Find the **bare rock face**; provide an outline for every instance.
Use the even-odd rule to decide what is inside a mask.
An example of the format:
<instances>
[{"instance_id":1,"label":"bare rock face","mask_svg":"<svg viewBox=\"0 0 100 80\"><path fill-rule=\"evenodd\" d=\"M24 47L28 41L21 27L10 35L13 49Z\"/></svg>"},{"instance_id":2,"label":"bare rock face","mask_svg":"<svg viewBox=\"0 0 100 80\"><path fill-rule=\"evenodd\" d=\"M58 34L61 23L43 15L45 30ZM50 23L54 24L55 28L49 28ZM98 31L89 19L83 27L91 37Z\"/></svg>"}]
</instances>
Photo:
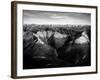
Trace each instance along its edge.
<instances>
[{"instance_id":1,"label":"bare rock face","mask_svg":"<svg viewBox=\"0 0 100 80\"><path fill-rule=\"evenodd\" d=\"M48 33L44 31L42 32L38 31L40 32L35 33L29 32L24 32L23 39L24 53L24 61L23 59L24 63L24 66L27 66L23 68L29 68L33 66L34 67L41 67L42 64L42 67L48 65L48 64L52 64L56 61L54 60L57 60L58 55L56 51L57 50L53 48L48 42L49 36L50 38L52 33L48 34L50 33L46 34ZM34 65L35 64L37 65Z\"/></svg>"},{"instance_id":2,"label":"bare rock face","mask_svg":"<svg viewBox=\"0 0 100 80\"><path fill-rule=\"evenodd\" d=\"M62 34L58 32L55 32L54 36L54 40L56 49L57 49L63 46L65 41L66 41L67 34L66 36L66 34Z\"/></svg>"},{"instance_id":3,"label":"bare rock face","mask_svg":"<svg viewBox=\"0 0 100 80\"><path fill-rule=\"evenodd\" d=\"M77 65L88 65L86 64L90 65L89 61L90 63L90 56L89 58L90 52L90 48L89 39L86 37L82 35L81 36L77 38L74 40L73 39L68 41L67 42L68 38L66 41L63 46L59 48L57 52L58 52L59 58L64 59L62 60L67 61L72 64Z\"/></svg>"},{"instance_id":4,"label":"bare rock face","mask_svg":"<svg viewBox=\"0 0 100 80\"><path fill-rule=\"evenodd\" d=\"M37 40L37 39L34 35L33 37L33 33L29 31L25 31L27 32L24 32L23 37L23 47L24 55L26 52L26 54L31 51L33 51L31 49L35 44ZM30 52L29 54L31 54Z\"/></svg>"},{"instance_id":5,"label":"bare rock face","mask_svg":"<svg viewBox=\"0 0 100 80\"><path fill-rule=\"evenodd\" d=\"M86 65L88 64L89 66L90 59L89 54L90 56L90 48L89 39L88 39L86 34L85 33L79 34L75 36L74 36L74 38L70 36L67 34L63 34L59 32L55 31L54 32L49 30L47 31L43 30L45 31L39 31L35 33L30 31L25 31L23 34L23 56L24 54L23 62L24 67L23 67L24 69L28 68L26 69L35 68L41 68L53 66L67 66L84 65L82 64ZM75 38L76 36L78 37L76 38Z\"/></svg>"}]
</instances>

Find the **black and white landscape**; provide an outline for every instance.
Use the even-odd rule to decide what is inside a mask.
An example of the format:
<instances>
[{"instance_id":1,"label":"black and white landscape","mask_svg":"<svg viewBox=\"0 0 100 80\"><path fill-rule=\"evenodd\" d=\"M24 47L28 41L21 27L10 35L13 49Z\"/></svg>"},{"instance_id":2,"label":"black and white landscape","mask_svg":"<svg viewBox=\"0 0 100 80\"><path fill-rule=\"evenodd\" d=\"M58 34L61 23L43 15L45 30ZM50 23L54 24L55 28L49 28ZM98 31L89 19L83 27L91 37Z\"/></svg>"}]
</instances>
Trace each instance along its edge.
<instances>
[{"instance_id":1,"label":"black and white landscape","mask_svg":"<svg viewBox=\"0 0 100 80\"><path fill-rule=\"evenodd\" d=\"M65 67L69 67L86 66L90 66L91 64L91 25L91 14L86 13L82 13L64 12L44 11L26 10L23 10L23 69L31 69L42 68L46 68Z\"/></svg>"}]
</instances>

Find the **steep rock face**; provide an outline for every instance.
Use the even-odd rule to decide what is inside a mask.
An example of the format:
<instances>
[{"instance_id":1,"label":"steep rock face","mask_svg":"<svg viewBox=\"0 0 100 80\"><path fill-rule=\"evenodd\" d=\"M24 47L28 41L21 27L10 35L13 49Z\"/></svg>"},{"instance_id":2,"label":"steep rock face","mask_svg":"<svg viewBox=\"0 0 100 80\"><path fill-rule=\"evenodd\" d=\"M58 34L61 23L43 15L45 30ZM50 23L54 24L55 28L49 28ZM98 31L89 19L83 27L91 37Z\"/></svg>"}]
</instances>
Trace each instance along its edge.
<instances>
[{"instance_id":1,"label":"steep rock face","mask_svg":"<svg viewBox=\"0 0 100 80\"><path fill-rule=\"evenodd\" d=\"M40 31L36 33L28 32L24 32L23 39L23 44L24 48L23 46L24 51L23 49L24 53L24 61L23 59L24 63L24 68L39 67L41 67L42 64L42 67L47 65L50 64L56 64L53 62L57 61L58 55L56 51L57 50L52 47L54 46L50 46L52 45L48 43L52 43L52 40L54 42L52 38L51 37L53 33L49 31L49 32L44 31ZM37 65L34 65L35 64Z\"/></svg>"},{"instance_id":2,"label":"steep rock face","mask_svg":"<svg viewBox=\"0 0 100 80\"><path fill-rule=\"evenodd\" d=\"M37 42L37 39L34 35L33 37L33 32L27 31L26 30L23 34L23 66L24 70L26 68L32 68L33 65L31 64L35 64L32 62L34 62L32 58L33 50L33 48L36 42Z\"/></svg>"},{"instance_id":3,"label":"steep rock face","mask_svg":"<svg viewBox=\"0 0 100 80\"><path fill-rule=\"evenodd\" d=\"M66 34L62 34L58 32L55 32L54 36L54 40L56 49L57 49L63 46L65 41L66 41L67 37L67 35Z\"/></svg>"},{"instance_id":4,"label":"steep rock face","mask_svg":"<svg viewBox=\"0 0 100 80\"><path fill-rule=\"evenodd\" d=\"M65 42L63 46L59 48L57 52L58 52L59 58L64 59L62 60L67 61L72 64L79 65L88 65L86 64L90 65L89 61L90 63L90 56L89 58L90 54L90 45L88 37L84 36L82 32L82 35L74 40L73 39L66 42Z\"/></svg>"},{"instance_id":5,"label":"steep rock face","mask_svg":"<svg viewBox=\"0 0 100 80\"><path fill-rule=\"evenodd\" d=\"M34 52L33 53L32 58L39 61L43 61L42 60L46 62L51 62L52 60L52 62L58 58L58 55L55 49L50 46L46 44L44 44L36 43L36 44L33 49Z\"/></svg>"},{"instance_id":6,"label":"steep rock face","mask_svg":"<svg viewBox=\"0 0 100 80\"><path fill-rule=\"evenodd\" d=\"M23 47L24 55L27 54L25 55L29 55L33 52L32 49L37 41L37 37L33 36L33 33L29 31L25 31L23 35Z\"/></svg>"},{"instance_id":7,"label":"steep rock face","mask_svg":"<svg viewBox=\"0 0 100 80\"><path fill-rule=\"evenodd\" d=\"M37 40L42 39L40 40L47 44L52 45L52 47L54 47L58 49L59 47L63 46L65 41L66 41L68 35L59 33L59 32L45 31L38 31L36 35L37 35L39 39ZM54 44L54 45L51 44L55 43Z\"/></svg>"},{"instance_id":8,"label":"steep rock face","mask_svg":"<svg viewBox=\"0 0 100 80\"><path fill-rule=\"evenodd\" d=\"M29 31L25 31L23 34L23 48L24 56L23 60L24 64L24 69L29 68L35 68L50 67L50 65L55 66L67 66L84 65L88 65L86 64L90 65L90 46L88 36L85 34L84 33L74 36L75 37L77 36L77 38L75 38L72 37L67 34L61 34L60 32L54 31L54 32L49 30L47 31L39 31L35 33Z\"/></svg>"},{"instance_id":9,"label":"steep rock face","mask_svg":"<svg viewBox=\"0 0 100 80\"><path fill-rule=\"evenodd\" d=\"M37 59L35 58L39 59L39 58L47 60L51 60L52 61L57 60L58 56L58 55L55 48L55 37L53 36L55 36L54 32L50 31L41 31L37 32L37 34L33 34L37 37L38 40L35 45L33 49L34 53L33 54L33 58L34 58ZM59 32L58 36L60 34L62 36ZM56 33L56 35L57 35L57 34ZM61 38L62 38L62 37L61 36ZM59 44L59 43L58 42L58 44Z\"/></svg>"},{"instance_id":10,"label":"steep rock face","mask_svg":"<svg viewBox=\"0 0 100 80\"><path fill-rule=\"evenodd\" d=\"M86 33L87 32L82 32L81 36L75 40L75 43L80 44L89 43L90 42L89 38Z\"/></svg>"}]
</instances>

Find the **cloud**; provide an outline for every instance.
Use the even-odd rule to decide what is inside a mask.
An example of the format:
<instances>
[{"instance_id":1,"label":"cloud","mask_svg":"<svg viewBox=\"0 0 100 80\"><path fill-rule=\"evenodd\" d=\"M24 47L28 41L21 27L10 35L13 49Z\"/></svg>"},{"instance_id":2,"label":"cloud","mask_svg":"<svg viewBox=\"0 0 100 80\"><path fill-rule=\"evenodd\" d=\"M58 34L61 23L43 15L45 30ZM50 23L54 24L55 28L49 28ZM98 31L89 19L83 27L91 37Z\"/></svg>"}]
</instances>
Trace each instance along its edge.
<instances>
[{"instance_id":1,"label":"cloud","mask_svg":"<svg viewBox=\"0 0 100 80\"><path fill-rule=\"evenodd\" d=\"M36 24L34 23L39 24L79 24L86 25L84 24L90 25L91 23L91 15L86 13L79 13L65 12L60 12L46 11L40 11L28 10L24 10L23 13L23 20L24 24Z\"/></svg>"}]
</instances>

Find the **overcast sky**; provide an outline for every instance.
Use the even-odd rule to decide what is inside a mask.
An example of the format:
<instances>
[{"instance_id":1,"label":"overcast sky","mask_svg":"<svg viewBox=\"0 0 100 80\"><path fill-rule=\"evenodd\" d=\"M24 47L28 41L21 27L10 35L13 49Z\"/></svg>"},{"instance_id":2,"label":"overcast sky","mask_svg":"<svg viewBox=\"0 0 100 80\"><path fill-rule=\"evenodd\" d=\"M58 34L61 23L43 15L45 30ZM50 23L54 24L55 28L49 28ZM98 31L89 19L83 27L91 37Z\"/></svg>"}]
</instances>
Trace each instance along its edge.
<instances>
[{"instance_id":1,"label":"overcast sky","mask_svg":"<svg viewBox=\"0 0 100 80\"><path fill-rule=\"evenodd\" d=\"M46 11L41 11L27 10L23 10L23 24L76 24L81 25L79 24L84 25L90 25L91 23L91 14L85 13L80 13L66 12L60 12Z\"/></svg>"}]
</instances>

